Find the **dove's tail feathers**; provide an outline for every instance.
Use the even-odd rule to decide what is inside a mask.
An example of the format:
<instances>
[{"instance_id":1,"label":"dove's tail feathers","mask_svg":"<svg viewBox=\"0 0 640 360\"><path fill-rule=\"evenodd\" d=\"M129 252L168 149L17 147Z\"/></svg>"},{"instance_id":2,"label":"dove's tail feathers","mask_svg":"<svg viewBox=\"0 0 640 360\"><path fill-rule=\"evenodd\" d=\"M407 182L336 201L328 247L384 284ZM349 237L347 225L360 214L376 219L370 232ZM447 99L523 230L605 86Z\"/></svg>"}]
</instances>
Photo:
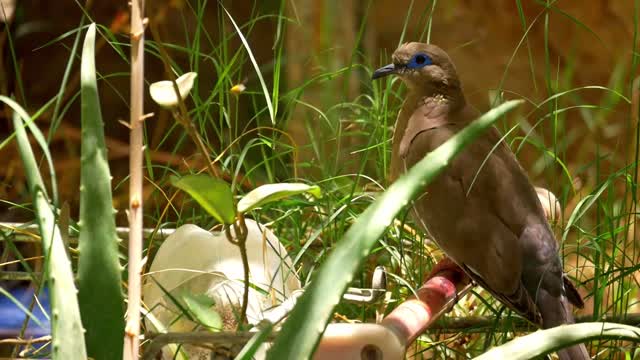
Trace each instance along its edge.
<instances>
[{"instance_id":1,"label":"dove's tail feathers","mask_svg":"<svg viewBox=\"0 0 640 360\"><path fill-rule=\"evenodd\" d=\"M571 324L575 322L570 308L570 304L564 296L556 297L549 294L545 291L541 290L538 295L538 304L543 320L543 328L546 329L565 324ZM587 360L591 359L584 344L578 344L563 349L556 352L561 360Z\"/></svg>"},{"instance_id":2,"label":"dove's tail feathers","mask_svg":"<svg viewBox=\"0 0 640 360\"><path fill-rule=\"evenodd\" d=\"M563 274L563 279L564 287L568 301L575 306L581 309L584 308L584 302L581 296L571 281L567 276Z\"/></svg>"}]
</instances>

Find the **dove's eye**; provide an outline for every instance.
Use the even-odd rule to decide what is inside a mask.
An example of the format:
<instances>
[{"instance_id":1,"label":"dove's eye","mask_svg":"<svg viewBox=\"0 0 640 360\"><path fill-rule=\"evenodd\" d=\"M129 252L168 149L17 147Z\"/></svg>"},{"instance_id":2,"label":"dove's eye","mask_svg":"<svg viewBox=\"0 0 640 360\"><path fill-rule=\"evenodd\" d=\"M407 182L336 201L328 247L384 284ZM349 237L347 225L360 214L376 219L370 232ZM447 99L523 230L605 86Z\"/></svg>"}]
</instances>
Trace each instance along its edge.
<instances>
[{"instance_id":1,"label":"dove's eye","mask_svg":"<svg viewBox=\"0 0 640 360\"><path fill-rule=\"evenodd\" d=\"M415 55L414 55L407 64L407 67L413 69L424 67L424 66L433 64L432 63L432 59L427 55L423 53L419 53Z\"/></svg>"}]
</instances>

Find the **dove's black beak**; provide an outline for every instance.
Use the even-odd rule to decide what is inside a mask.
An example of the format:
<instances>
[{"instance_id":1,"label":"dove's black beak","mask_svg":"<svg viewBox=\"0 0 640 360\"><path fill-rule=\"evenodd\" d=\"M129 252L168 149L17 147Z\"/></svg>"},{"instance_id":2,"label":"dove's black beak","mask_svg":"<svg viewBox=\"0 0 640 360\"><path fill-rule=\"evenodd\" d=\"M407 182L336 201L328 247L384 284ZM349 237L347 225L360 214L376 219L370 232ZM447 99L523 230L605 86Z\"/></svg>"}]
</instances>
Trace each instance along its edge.
<instances>
[{"instance_id":1,"label":"dove's black beak","mask_svg":"<svg viewBox=\"0 0 640 360\"><path fill-rule=\"evenodd\" d=\"M384 77L397 72L397 67L393 64L389 64L376 70L374 72L372 76L372 80L373 80Z\"/></svg>"}]
</instances>

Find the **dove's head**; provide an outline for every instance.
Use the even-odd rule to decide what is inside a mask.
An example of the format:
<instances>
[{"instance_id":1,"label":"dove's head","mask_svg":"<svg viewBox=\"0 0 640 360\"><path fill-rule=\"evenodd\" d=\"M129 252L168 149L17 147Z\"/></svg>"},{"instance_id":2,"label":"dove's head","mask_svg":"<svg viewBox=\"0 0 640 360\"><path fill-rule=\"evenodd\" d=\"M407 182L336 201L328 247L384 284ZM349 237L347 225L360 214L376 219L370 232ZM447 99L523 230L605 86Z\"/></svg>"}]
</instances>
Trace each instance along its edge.
<instances>
[{"instance_id":1,"label":"dove's head","mask_svg":"<svg viewBox=\"0 0 640 360\"><path fill-rule=\"evenodd\" d=\"M458 89L460 85L454 65L448 55L441 49L434 45L415 42L410 42L402 45L394 52L392 58L394 62L377 70L373 74L372 79L377 79L392 74L399 76L406 84L411 89L423 89L427 91L439 89Z\"/></svg>"}]
</instances>

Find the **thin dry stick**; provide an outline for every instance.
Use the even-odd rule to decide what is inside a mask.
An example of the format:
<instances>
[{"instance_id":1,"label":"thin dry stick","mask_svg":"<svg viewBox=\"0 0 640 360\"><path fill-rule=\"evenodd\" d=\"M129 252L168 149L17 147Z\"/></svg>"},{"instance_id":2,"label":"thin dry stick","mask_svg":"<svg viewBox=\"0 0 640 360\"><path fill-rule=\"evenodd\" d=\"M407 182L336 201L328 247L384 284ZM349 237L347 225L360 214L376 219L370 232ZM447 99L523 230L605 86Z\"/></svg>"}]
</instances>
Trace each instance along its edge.
<instances>
[{"instance_id":1,"label":"thin dry stick","mask_svg":"<svg viewBox=\"0 0 640 360\"><path fill-rule=\"evenodd\" d=\"M190 344L198 346L209 344L214 348L222 347L230 350L230 356L236 356L239 350L255 336L256 332L197 332L179 333L169 332L171 333L153 334L147 335L151 341L142 358L144 360L154 360L164 345L171 344ZM273 333L267 337L267 341L272 341L277 334ZM235 348L239 349L234 351ZM235 345L241 345L236 347Z\"/></svg>"},{"instance_id":2,"label":"thin dry stick","mask_svg":"<svg viewBox=\"0 0 640 360\"><path fill-rule=\"evenodd\" d=\"M50 335L46 335L41 337L25 339L21 338L16 338L2 339L0 340L0 344L9 344L28 345L38 343L48 342L52 340L52 338Z\"/></svg>"},{"instance_id":3,"label":"thin dry stick","mask_svg":"<svg viewBox=\"0 0 640 360\"><path fill-rule=\"evenodd\" d=\"M141 292L141 271L142 265L141 261L143 236L143 176L142 172L143 158L143 102L144 80L144 32L147 19L144 18L144 0L131 0L131 87L130 138L129 221L130 225L129 242L128 285L128 298L127 321L125 332L124 351L124 360L131 360L138 359L139 347Z\"/></svg>"}]
</instances>

